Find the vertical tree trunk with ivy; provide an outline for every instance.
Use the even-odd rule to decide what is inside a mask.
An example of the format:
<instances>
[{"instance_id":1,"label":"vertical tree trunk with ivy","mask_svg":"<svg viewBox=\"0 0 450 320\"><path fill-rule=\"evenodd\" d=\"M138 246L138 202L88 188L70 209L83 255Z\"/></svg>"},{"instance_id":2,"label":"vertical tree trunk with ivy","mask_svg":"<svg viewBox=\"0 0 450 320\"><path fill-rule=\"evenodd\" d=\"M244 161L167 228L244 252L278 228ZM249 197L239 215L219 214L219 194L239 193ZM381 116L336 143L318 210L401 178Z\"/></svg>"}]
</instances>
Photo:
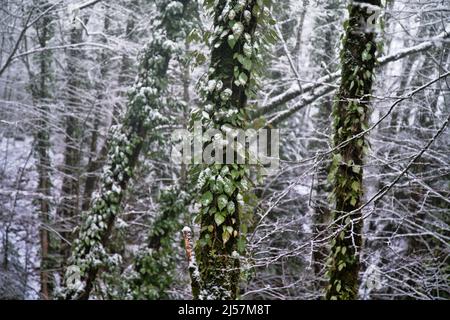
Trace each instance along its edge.
<instances>
[{"instance_id":1,"label":"vertical tree trunk with ivy","mask_svg":"<svg viewBox=\"0 0 450 320\"><path fill-rule=\"evenodd\" d=\"M182 27L188 0L180 1L160 0L156 2L160 15L153 24L156 25L151 42L145 47L139 58L139 73L135 84L129 93L127 111L121 124L112 130L110 137L107 160L100 183L100 192L93 201L90 211L83 214L82 223L78 237L74 243L69 267L66 271L62 296L66 299L88 299L95 280L101 268L110 267L117 263L117 257L109 256L105 248L121 206L124 195L137 164L139 155L147 137L147 133L152 132L152 139L156 137L155 133L156 127L166 121L160 112L165 104L164 94L167 83L167 72L170 59L176 48L174 43L186 36Z\"/></svg>"},{"instance_id":2,"label":"vertical tree trunk with ivy","mask_svg":"<svg viewBox=\"0 0 450 320\"><path fill-rule=\"evenodd\" d=\"M52 23L53 19L52 15L46 15L41 20L36 23L35 28L39 45L44 50L38 54L36 59L39 67L37 75L33 74L30 77L32 82L31 89L34 104L37 104L39 116L36 124L37 130L35 134L35 148L37 159L38 182L37 191L39 195L38 202L38 208L40 216L40 253L41 257L40 266L40 277L41 287L40 291L42 298L46 300L52 298L53 283L50 270L51 263L50 256L51 241L47 226L50 224L50 208L51 186L52 186L50 174L51 167L50 148L49 110L48 105L52 96L50 91L51 77L51 70L52 56L50 51L45 51L49 40L51 39L53 32ZM50 5L46 0L40 0L36 3L41 11L45 11Z\"/></svg>"},{"instance_id":3,"label":"vertical tree trunk with ivy","mask_svg":"<svg viewBox=\"0 0 450 320\"><path fill-rule=\"evenodd\" d=\"M161 191L158 200L158 215L154 220L147 236L145 243L136 254L133 265L133 270L128 279L127 297L131 297L135 299L166 299L170 298L169 292L174 283L175 279L177 256L173 250L173 246L176 241L176 235L179 231L181 227L180 221L187 217L188 207L191 203L193 198L187 191L187 173L185 164L181 164L179 180L175 184ZM186 39L184 51L179 60L182 74L183 94L183 101L179 103L181 110L181 119L184 123L184 127L188 126L190 97L189 90L191 78L190 79L189 50L188 39ZM191 16L195 16L198 11L198 7L193 5L191 9ZM191 21L191 24L185 26L186 32L192 31L186 28L194 24L197 21Z\"/></svg>"},{"instance_id":4,"label":"vertical tree trunk with ivy","mask_svg":"<svg viewBox=\"0 0 450 320\"><path fill-rule=\"evenodd\" d=\"M255 86L255 74L259 66L259 39L255 32L257 27L269 14L265 4L269 1L243 0L220 0L216 2L207 1L206 6L214 13L214 27L210 66L207 80L203 89L204 105L201 111L193 114L193 120L200 118L205 129L213 129L225 135L225 128L246 129L247 124L246 102ZM199 174L197 186L201 194L201 210L198 216L202 228L196 246L200 275L200 281L193 279L194 284L201 284L200 289L193 287L194 298L205 299L235 299L238 294L240 271L238 252L242 252L243 227L240 223L244 208L243 197L248 191L249 185L248 166L241 164L223 164L214 163L204 165ZM199 296L194 295L199 291Z\"/></svg>"},{"instance_id":5,"label":"vertical tree trunk with ivy","mask_svg":"<svg viewBox=\"0 0 450 320\"><path fill-rule=\"evenodd\" d=\"M375 17L374 12L381 7L381 0L367 0L365 1L353 1L349 6L349 17L345 24L345 33L341 55L341 82L333 110L334 144L338 148L334 155L329 175L333 183L333 196L335 200L334 223L335 236L332 241L331 255L328 262L329 283L326 294L327 299L343 300L356 298L358 291L358 275L360 267L359 253L362 242L362 214L358 209L363 203L363 161L364 153L367 143L363 135L348 142L346 141L361 133L367 128L369 116L369 94L371 93L373 72L376 61L376 48L374 27Z\"/></svg>"}]
</instances>

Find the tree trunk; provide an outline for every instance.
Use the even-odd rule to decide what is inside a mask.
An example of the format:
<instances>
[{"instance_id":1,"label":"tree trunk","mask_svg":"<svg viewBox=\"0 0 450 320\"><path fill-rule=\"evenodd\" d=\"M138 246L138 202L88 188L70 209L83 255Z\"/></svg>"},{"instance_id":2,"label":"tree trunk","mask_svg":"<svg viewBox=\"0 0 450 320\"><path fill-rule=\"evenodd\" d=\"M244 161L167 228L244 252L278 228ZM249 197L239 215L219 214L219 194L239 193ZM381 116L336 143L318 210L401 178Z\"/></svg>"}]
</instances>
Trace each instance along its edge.
<instances>
[{"instance_id":1,"label":"tree trunk","mask_svg":"<svg viewBox=\"0 0 450 320\"><path fill-rule=\"evenodd\" d=\"M92 195L98 182L98 173L96 172L102 165L107 153L106 141L103 145L98 155L97 154L99 139L99 132L98 130L101 122L100 119L103 101L105 98L106 84L109 67L110 69L109 60L110 56L106 49L102 49L97 61L100 66L99 78L96 84L96 92L97 96L94 106L92 130L92 133L90 141L90 148L89 159L86 170L86 179L84 183L84 189L81 209L84 211L88 210L90 205ZM107 11L104 18L104 27L103 25L104 34L107 35L110 27L110 19ZM103 35L99 41L105 43L105 39ZM114 125L114 116L112 119ZM113 109L113 114L116 112Z\"/></svg>"},{"instance_id":2,"label":"tree trunk","mask_svg":"<svg viewBox=\"0 0 450 320\"><path fill-rule=\"evenodd\" d=\"M82 115L82 97L81 89L84 87L82 78L87 78L81 67L82 50L78 49L72 49L68 51L67 66L67 74L68 78L65 96L66 105L65 114L65 140L64 161L62 169L63 179L61 190L61 201L58 208L57 216L61 223L61 236L66 240L61 241L61 246L60 250L62 259L61 264L64 269L66 262L70 254L70 248L66 241L72 241L72 232L78 218L79 213L80 187L79 183L80 173L80 168L82 156L81 145L82 130L79 117ZM70 31L70 44L74 44L81 43L83 36L83 27L73 25Z\"/></svg>"},{"instance_id":3,"label":"tree trunk","mask_svg":"<svg viewBox=\"0 0 450 320\"><path fill-rule=\"evenodd\" d=\"M247 172L248 166L240 164L217 164L203 165L198 181L207 181L200 186L202 208L200 212L201 232L196 247L202 287L199 296L193 298L218 300L235 299L238 295L240 272L239 258L233 254L243 250L239 246L244 240L241 234L241 220L243 213L242 198L248 191L246 187L249 180ZM247 125L245 111L247 100L255 80L253 71L258 62L256 58L258 40L255 36L255 31L264 10L257 5L260 1L249 1L241 7L235 0L220 0L213 8L215 30L220 30L212 45L211 59L208 82L204 91L208 108L204 108L201 119L207 129L223 130L224 125L237 129L245 129ZM221 115L224 110L234 111L242 117L233 116L233 112L229 112L230 116Z\"/></svg>"},{"instance_id":4,"label":"tree trunk","mask_svg":"<svg viewBox=\"0 0 450 320\"><path fill-rule=\"evenodd\" d=\"M328 272L330 280L325 298L335 300L356 299L358 292L358 275L360 267L359 253L362 242L362 216L358 208L362 205L363 191L363 160L366 141L363 135L347 143L347 140L364 131L367 127L369 116L369 95L371 91L376 49L374 26L369 22L374 21L372 10L373 6L381 7L381 0L369 0L365 1L354 1L349 7L349 15L341 55L342 68L341 73L341 84L337 94L333 112L334 130L334 145L339 148L334 155L332 167L329 175L333 182L333 194L335 201L334 226L335 237L333 238Z\"/></svg>"},{"instance_id":5,"label":"tree trunk","mask_svg":"<svg viewBox=\"0 0 450 320\"><path fill-rule=\"evenodd\" d=\"M50 142L49 115L50 111L47 105L50 101L51 95L49 86L51 81L51 70L52 56L50 51L44 51L38 54L39 71L38 75L32 74L30 77L32 82L31 89L32 96L34 103L38 108L38 119L36 123L35 142L35 147L37 158L38 186L36 191L39 195L38 200L38 204L40 219L40 253L41 257L40 268L40 282L41 287L40 291L42 299L48 300L52 298L53 284L53 280L51 274L48 270L51 266L50 253L50 235L47 228L50 224L50 208L51 186L52 188L50 173L51 168L50 151ZM47 42L51 39L53 31L51 25L53 21L52 15L48 14L43 17L35 26L38 41L40 48L46 48ZM37 2L41 11L46 10L50 5L46 0Z\"/></svg>"}]
</instances>

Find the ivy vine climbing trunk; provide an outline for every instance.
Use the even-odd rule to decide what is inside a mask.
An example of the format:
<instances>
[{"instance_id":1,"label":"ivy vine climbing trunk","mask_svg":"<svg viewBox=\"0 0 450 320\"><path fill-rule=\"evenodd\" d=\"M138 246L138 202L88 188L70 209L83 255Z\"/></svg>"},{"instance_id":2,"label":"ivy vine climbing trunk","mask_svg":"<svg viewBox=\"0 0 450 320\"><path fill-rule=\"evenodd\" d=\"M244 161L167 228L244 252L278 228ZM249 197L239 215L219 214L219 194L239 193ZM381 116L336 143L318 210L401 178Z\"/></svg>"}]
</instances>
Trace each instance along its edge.
<instances>
[{"instance_id":1,"label":"ivy vine climbing trunk","mask_svg":"<svg viewBox=\"0 0 450 320\"><path fill-rule=\"evenodd\" d=\"M189 202L189 197L187 193L179 187L177 186L162 191L158 200L159 210L159 215L152 224L144 246L138 252L134 260L132 276L129 279L128 297L135 299L153 300L158 299L170 299L169 290L171 285L173 285L176 273L176 255L174 255L173 248L176 239L175 235L181 228L180 218L187 210L187 205Z\"/></svg>"},{"instance_id":2,"label":"ivy vine climbing trunk","mask_svg":"<svg viewBox=\"0 0 450 320\"><path fill-rule=\"evenodd\" d=\"M202 89L204 100L203 108L193 113L193 121L201 120L204 128L213 130L223 138L212 137L206 142L234 148L235 160L239 146L222 141L228 130L238 129L246 129L248 125L248 117L246 109L247 101L255 88L256 75L261 67L260 43L261 35L256 33L257 26L269 19L268 1L254 0L221 0L217 1L206 1L207 8L214 16L214 30L211 43L211 60L207 78ZM226 163L224 150L223 157L218 154L211 154L215 161L204 163L198 173L197 187L201 195L199 200L201 207L197 220L201 225L200 235L195 248L199 271L191 270L191 275L201 277L192 279L194 299L235 299L238 295L240 273L239 252L243 252L245 226L241 223L245 208L244 197L249 191L250 181L248 164ZM188 253L188 257L192 259L193 255ZM191 261L189 265L193 266L195 262Z\"/></svg>"},{"instance_id":3,"label":"ivy vine climbing trunk","mask_svg":"<svg viewBox=\"0 0 450 320\"><path fill-rule=\"evenodd\" d=\"M129 93L127 111L121 124L115 127L110 134L107 161L101 178L99 194L94 199L90 210L83 214L79 235L74 243L70 260L70 265L66 271L62 296L66 299L88 299L94 285L95 280L100 269L113 266L121 259L117 256L110 256L105 249L123 200L124 194L137 164L139 155L149 132L155 133L157 127L166 121L160 112L165 104L164 94L167 83L167 72L170 59L176 49L176 43L185 36L182 26L184 22L183 18L189 1L185 0L181 1L159 0L156 4L160 13L153 23L155 27L151 40L141 53L139 59L139 71L135 84Z\"/></svg>"},{"instance_id":4,"label":"ivy vine climbing trunk","mask_svg":"<svg viewBox=\"0 0 450 320\"><path fill-rule=\"evenodd\" d=\"M337 149L333 157L333 161L329 176L333 184L333 196L335 203L333 230L335 234L331 246L331 255L328 262L329 283L327 289L326 298L336 300L356 299L358 291L358 275L360 267L359 254L362 242L362 214L358 208L362 205L363 195L363 159L367 143L362 132L366 130L369 117L369 97L372 87L373 73L376 61L376 49L374 25L376 11L380 9L381 0L372 0L358 1L354 0L349 6L349 17L345 24L345 32L341 54L341 84L335 100L335 104L333 109L334 145Z\"/></svg>"},{"instance_id":5,"label":"ivy vine climbing trunk","mask_svg":"<svg viewBox=\"0 0 450 320\"><path fill-rule=\"evenodd\" d=\"M188 218L188 208L194 196L189 193L186 183L186 165L182 164L180 170L180 178L169 187L163 187L158 198L158 207L157 214L153 221L144 244L139 250L134 259L131 275L127 277L127 298L131 297L135 299L171 299L170 291L176 278L176 266L178 257L173 251L173 247L177 240L177 235L181 227L181 221ZM183 119L178 119L184 126L188 126L190 97L189 92L190 83L189 48L186 37L184 52L177 57L181 69L183 89L183 101L177 101L181 109ZM195 25L199 21L194 18L185 25L186 32L190 32L191 25ZM193 5L188 9L192 12L190 16L197 16L199 6ZM159 172L156 176L164 174Z\"/></svg>"}]
</instances>

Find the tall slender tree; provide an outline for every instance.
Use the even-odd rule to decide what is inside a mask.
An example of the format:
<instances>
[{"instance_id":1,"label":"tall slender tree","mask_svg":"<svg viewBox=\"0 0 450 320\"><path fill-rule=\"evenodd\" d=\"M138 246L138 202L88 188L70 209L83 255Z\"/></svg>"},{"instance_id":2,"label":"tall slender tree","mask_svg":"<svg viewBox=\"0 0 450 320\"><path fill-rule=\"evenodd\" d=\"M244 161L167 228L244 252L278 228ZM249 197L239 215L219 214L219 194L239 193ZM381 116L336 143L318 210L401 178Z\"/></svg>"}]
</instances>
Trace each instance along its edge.
<instances>
[{"instance_id":1,"label":"tall slender tree","mask_svg":"<svg viewBox=\"0 0 450 320\"><path fill-rule=\"evenodd\" d=\"M328 262L329 266L329 282L325 298L334 300L357 299L359 274L360 262L359 256L362 243L362 215L359 208L363 203L363 177L364 151L367 147L366 139L362 133L366 130L369 117L369 96L371 92L374 69L376 61L375 55L377 47L375 40L376 35L374 30L377 12L380 8L381 0L355 0L349 6L349 17L345 24L345 32L341 54L341 83L335 101L333 110L334 144L336 149L329 175L333 183L333 197L335 201L334 218L335 235L331 245L331 255Z\"/></svg>"},{"instance_id":2,"label":"tall slender tree","mask_svg":"<svg viewBox=\"0 0 450 320\"><path fill-rule=\"evenodd\" d=\"M93 194L97 186L100 175L99 171L104 164L108 149L107 141L103 141L103 145L99 146L99 135L97 131L99 125L97 116L94 121L94 127L90 144L91 150L89 161L86 170L86 178L84 182L84 191L82 209L84 211L88 210L90 206ZM116 125L122 100L126 98L125 89L130 85L130 74L132 74L133 66L132 60L128 53L123 53L121 58L119 72L117 78L117 89L119 89L117 100L113 107L110 125L112 126ZM111 73L110 70L115 68L110 63L111 54L107 48L101 50L99 58L101 80L97 84L97 102L96 110L99 111L102 106L103 99L108 98L103 91L105 89L105 84L108 80L105 78ZM124 37L127 41L133 42L137 41L135 34L136 20L136 10L138 7L138 1L134 0L127 4L131 11L125 24ZM106 37L112 33L110 29L111 17L107 16L111 13L106 11L104 26L105 35L101 36L100 42L106 44ZM94 116L98 115L95 111Z\"/></svg>"},{"instance_id":3,"label":"tall slender tree","mask_svg":"<svg viewBox=\"0 0 450 320\"><path fill-rule=\"evenodd\" d=\"M48 106L52 97L51 90L52 78L52 55L50 51L45 51L53 34L53 25L54 18L52 14L47 14L39 21L34 26L37 36L38 46L44 50L36 56L38 67L37 73L29 75L32 81L31 90L33 100L36 105L39 114L37 118L35 138L35 146L37 158L38 183L37 192L39 195L38 202L41 226L40 227L40 251L41 256L40 269L41 294L43 299L49 299L52 297L53 283L51 273L49 269L51 265L51 243L50 234L48 230L50 223L50 214L51 206L50 202L52 182L51 181L51 173L49 116L50 110ZM41 13L51 6L46 0L37 0L36 3Z\"/></svg>"},{"instance_id":4,"label":"tall slender tree","mask_svg":"<svg viewBox=\"0 0 450 320\"><path fill-rule=\"evenodd\" d=\"M87 79L86 75L87 71L83 62L85 57L84 49L78 47L74 47L67 51L67 64L65 72L67 77L67 82L64 92L64 140L65 144L64 155L64 161L62 167L63 179L61 189L61 200L57 212L57 216L61 223L61 233L62 239L60 247L62 261L61 266L64 267L70 254L70 245L68 245L73 238L72 233L79 217L80 209L80 178L82 155L82 124L80 120L83 113L83 107L85 100L81 92L88 87ZM89 20L89 15L83 12L80 19L75 12L73 19L70 25L69 36L69 44L76 46L82 42L85 30L82 26L87 24Z\"/></svg>"},{"instance_id":5,"label":"tall slender tree","mask_svg":"<svg viewBox=\"0 0 450 320\"><path fill-rule=\"evenodd\" d=\"M206 1L207 9L211 11L214 17L214 29L211 42L211 61L207 79L202 90L205 99L203 108L193 113L193 120L201 120L205 129L211 129L224 136L228 129L246 129L248 125L247 102L255 88L257 71L260 67L261 34L256 33L257 27L270 19L270 13L267 6L270 1L252 0L220 0L218 1ZM199 239L196 244L196 253L200 274L191 272L200 279L192 279L194 298L203 299L235 299L238 295L240 276L240 265L238 253L243 251L242 245L246 226L242 223L245 210L244 197L249 191L250 181L248 165L234 163L229 165L224 160L227 152L223 151L223 159L217 154L211 155L216 159L212 162L202 165L197 181L197 187L200 191L201 196L199 200L201 207L198 217L201 227ZM237 159L238 144L228 143L227 148L235 148L235 159ZM211 137L210 143L221 144L220 139ZM188 256L192 256L188 249Z\"/></svg>"}]
</instances>

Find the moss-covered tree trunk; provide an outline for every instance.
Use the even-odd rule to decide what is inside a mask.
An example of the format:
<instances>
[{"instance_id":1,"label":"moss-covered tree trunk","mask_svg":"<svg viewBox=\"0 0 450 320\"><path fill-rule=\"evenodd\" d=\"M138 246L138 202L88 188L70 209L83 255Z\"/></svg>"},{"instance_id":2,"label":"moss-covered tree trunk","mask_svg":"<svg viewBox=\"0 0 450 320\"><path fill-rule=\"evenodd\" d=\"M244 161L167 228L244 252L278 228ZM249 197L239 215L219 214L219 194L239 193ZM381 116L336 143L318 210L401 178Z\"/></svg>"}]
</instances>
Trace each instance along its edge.
<instances>
[{"instance_id":1,"label":"moss-covered tree trunk","mask_svg":"<svg viewBox=\"0 0 450 320\"><path fill-rule=\"evenodd\" d=\"M358 291L358 275L360 267L359 254L362 242L362 214L358 209L363 203L363 157L367 142L363 135L346 143L346 141L366 130L369 117L369 96L371 92L373 72L376 60L375 54L376 48L374 26L374 13L381 5L381 0L367 0L365 1L353 1L349 6L349 17L347 22L341 55L341 84L337 94L333 112L334 130L333 144L338 148L334 155L332 167L329 175L333 182L333 196L335 200L334 222L333 229L335 236L332 241L331 256L328 262L329 283L325 298L335 300L356 299Z\"/></svg>"},{"instance_id":2,"label":"moss-covered tree trunk","mask_svg":"<svg viewBox=\"0 0 450 320\"><path fill-rule=\"evenodd\" d=\"M214 15L214 27L210 67L204 90L205 102L201 114L204 128L218 130L224 137L225 128L244 129L248 126L246 108L247 100L255 84L254 69L258 64L259 40L255 32L257 26L268 13L263 1L249 0L220 0L214 3L208 0ZM246 165L234 163L230 164L221 163L215 160L212 164L205 164L200 172L197 186L201 191L201 209L199 216L201 231L195 248L199 266L201 287L198 296L194 296L198 288L193 288L194 298L203 299L235 299L238 294L240 275L240 267L238 253L243 240L241 236L242 228L241 222L243 207L243 198L250 184ZM212 138L208 143L214 143ZM196 285L199 281L193 281Z\"/></svg>"},{"instance_id":3,"label":"moss-covered tree trunk","mask_svg":"<svg viewBox=\"0 0 450 320\"><path fill-rule=\"evenodd\" d=\"M129 100L126 114L121 124L111 131L107 160L100 183L100 190L98 196L94 199L90 211L83 214L81 227L78 238L74 243L70 260L70 265L65 274L63 293L64 299L88 299L93 286L100 268L113 266L117 261L117 256L109 256L105 248L121 206L125 192L133 175L133 171L137 164L139 155L149 132L155 137L155 128L166 121L160 112L165 104L164 94L167 82L167 72L170 59L176 48L175 43L185 36L182 26L184 22L183 18L189 1L181 1L161 0L156 3L160 15L152 25L156 26L151 42L145 47L139 58L139 73L135 84L129 93Z\"/></svg>"}]
</instances>

